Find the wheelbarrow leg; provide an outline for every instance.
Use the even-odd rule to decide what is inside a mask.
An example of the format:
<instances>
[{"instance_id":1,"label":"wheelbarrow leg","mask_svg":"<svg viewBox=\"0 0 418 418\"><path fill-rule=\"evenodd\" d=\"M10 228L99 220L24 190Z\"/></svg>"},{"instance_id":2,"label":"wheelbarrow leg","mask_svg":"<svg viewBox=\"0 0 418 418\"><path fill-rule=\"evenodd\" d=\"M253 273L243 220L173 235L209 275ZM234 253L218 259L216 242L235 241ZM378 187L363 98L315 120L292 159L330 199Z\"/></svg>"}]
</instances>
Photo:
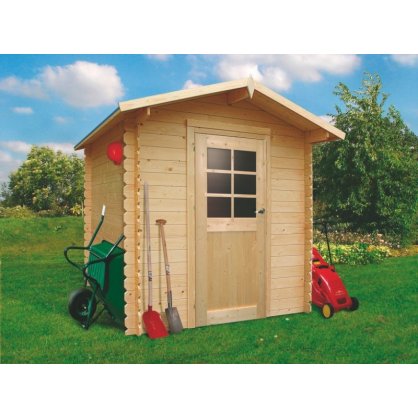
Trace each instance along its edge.
<instances>
[{"instance_id":1,"label":"wheelbarrow leg","mask_svg":"<svg viewBox=\"0 0 418 418\"><path fill-rule=\"evenodd\" d=\"M91 324L92 322L92 318L94 313L93 310L93 303L95 299L97 290L97 286L94 286L93 292L91 297L88 303L87 316L86 320L82 325L83 328L87 330Z\"/></svg>"}]
</instances>

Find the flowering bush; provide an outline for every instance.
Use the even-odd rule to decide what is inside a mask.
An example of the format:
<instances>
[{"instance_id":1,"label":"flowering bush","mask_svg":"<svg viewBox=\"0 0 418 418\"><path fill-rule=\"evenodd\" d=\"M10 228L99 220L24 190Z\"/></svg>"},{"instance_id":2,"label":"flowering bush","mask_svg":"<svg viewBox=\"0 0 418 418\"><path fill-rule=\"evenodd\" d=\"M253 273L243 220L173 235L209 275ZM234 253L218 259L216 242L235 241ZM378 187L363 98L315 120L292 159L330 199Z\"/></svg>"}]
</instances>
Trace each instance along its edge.
<instances>
[{"instance_id":1,"label":"flowering bush","mask_svg":"<svg viewBox=\"0 0 418 418\"><path fill-rule=\"evenodd\" d=\"M389 246L379 245L374 245L360 242L356 242L352 244L330 244L330 247L333 263L340 264L346 264L357 265L373 263L379 263L384 259L390 256L391 252ZM328 258L328 251L326 242L322 241L314 244L323 257L327 262L331 262Z\"/></svg>"},{"instance_id":2,"label":"flowering bush","mask_svg":"<svg viewBox=\"0 0 418 418\"><path fill-rule=\"evenodd\" d=\"M350 244L359 243L372 245L377 246L384 246L392 248L399 248L400 246L399 238L387 236L377 232L370 233L366 233L354 232L343 230L337 230L333 231L328 231L328 237L330 242L337 244ZM314 242L325 242L326 240L325 234L322 230L314 229Z\"/></svg>"},{"instance_id":3,"label":"flowering bush","mask_svg":"<svg viewBox=\"0 0 418 418\"><path fill-rule=\"evenodd\" d=\"M17 205L19 206L9 207L4 207L0 206L0 218L6 218L10 217L17 218L30 218L35 216L35 215L30 209L25 206L21 206Z\"/></svg>"}]
</instances>

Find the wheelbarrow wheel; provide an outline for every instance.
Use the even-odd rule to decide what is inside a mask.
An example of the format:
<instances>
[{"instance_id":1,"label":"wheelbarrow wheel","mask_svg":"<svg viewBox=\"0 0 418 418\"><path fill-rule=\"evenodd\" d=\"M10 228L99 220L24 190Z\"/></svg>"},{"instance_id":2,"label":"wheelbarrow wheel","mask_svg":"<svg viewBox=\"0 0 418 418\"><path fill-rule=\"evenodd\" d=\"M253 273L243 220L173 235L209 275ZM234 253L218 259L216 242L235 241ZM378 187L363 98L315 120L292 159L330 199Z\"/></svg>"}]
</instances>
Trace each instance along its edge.
<instances>
[{"instance_id":1,"label":"wheelbarrow wheel","mask_svg":"<svg viewBox=\"0 0 418 418\"><path fill-rule=\"evenodd\" d=\"M349 309L350 311L354 311L358 309L359 307L359 300L355 297L351 297L352 304L350 308Z\"/></svg>"},{"instance_id":2,"label":"wheelbarrow wheel","mask_svg":"<svg viewBox=\"0 0 418 418\"><path fill-rule=\"evenodd\" d=\"M332 305L327 303L323 305L321 309L322 316L326 319L327 319L331 318L334 314L334 309Z\"/></svg>"},{"instance_id":3,"label":"wheelbarrow wheel","mask_svg":"<svg viewBox=\"0 0 418 418\"><path fill-rule=\"evenodd\" d=\"M88 308L90 300L92 300L90 318L94 315L97 305L96 298L92 299L94 293L89 289L81 288L72 292L69 297L68 307L70 315L76 320L82 324L86 322L88 318Z\"/></svg>"}]
</instances>

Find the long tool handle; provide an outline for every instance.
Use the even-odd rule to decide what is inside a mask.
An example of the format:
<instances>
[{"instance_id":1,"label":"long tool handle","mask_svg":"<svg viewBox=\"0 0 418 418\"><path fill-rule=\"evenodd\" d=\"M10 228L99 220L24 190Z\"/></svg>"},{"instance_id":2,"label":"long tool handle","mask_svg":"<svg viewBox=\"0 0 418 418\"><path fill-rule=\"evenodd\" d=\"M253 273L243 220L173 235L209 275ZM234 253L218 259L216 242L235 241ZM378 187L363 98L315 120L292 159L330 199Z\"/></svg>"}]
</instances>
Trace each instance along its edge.
<instances>
[{"instance_id":1,"label":"long tool handle","mask_svg":"<svg viewBox=\"0 0 418 418\"><path fill-rule=\"evenodd\" d=\"M171 310L172 306L172 296L171 283L170 268L168 258L168 254L167 249L164 228L165 223L166 225L166 220L162 219L159 219L155 221L159 225L162 242L164 255L165 267L167 286L167 292L168 306Z\"/></svg>"},{"instance_id":2,"label":"long tool handle","mask_svg":"<svg viewBox=\"0 0 418 418\"><path fill-rule=\"evenodd\" d=\"M151 311L152 309L152 273L151 252L151 248L150 227L149 206L148 187L148 183L144 183L144 204L145 208L146 228L147 252L148 274L148 310Z\"/></svg>"}]
</instances>

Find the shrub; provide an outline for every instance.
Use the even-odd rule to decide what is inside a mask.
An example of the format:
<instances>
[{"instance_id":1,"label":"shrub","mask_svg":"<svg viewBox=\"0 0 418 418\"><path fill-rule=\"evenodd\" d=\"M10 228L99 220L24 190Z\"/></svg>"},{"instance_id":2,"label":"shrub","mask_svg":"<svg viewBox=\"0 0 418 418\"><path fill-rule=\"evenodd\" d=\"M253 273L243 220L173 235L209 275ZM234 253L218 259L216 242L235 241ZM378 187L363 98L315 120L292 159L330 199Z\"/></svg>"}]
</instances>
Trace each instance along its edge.
<instances>
[{"instance_id":1,"label":"shrub","mask_svg":"<svg viewBox=\"0 0 418 418\"><path fill-rule=\"evenodd\" d=\"M83 213L83 209L81 205L79 204L77 204L70 208L70 214L74 216L81 216Z\"/></svg>"},{"instance_id":2,"label":"shrub","mask_svg":"<svg viewBox=\"0 0 418 418\"><path fill-rule=\"evenodd\" d=\"M388 246L380 245L373 245L357 242L350 245L346 244L330 244L332 259L333 263L340 264L361 265L373 263L379 263L392 254ZM325 260L329 263L327 246L325 242L319 242L314 244Z\"/></svg>"},{"instance_id":3,"label":"shrub","mask_svg":"<svg viewBox=\"0 0 418 418\"><path fill-rule=\"evenodd\" d=\"M35 215L30 209L25 206L23 206L17 205L19 206L9 207L4 207L0 206L0 218L9 218L7 217L16 218L30 218L35 217Z\"/></svg>"}]
</instances>

